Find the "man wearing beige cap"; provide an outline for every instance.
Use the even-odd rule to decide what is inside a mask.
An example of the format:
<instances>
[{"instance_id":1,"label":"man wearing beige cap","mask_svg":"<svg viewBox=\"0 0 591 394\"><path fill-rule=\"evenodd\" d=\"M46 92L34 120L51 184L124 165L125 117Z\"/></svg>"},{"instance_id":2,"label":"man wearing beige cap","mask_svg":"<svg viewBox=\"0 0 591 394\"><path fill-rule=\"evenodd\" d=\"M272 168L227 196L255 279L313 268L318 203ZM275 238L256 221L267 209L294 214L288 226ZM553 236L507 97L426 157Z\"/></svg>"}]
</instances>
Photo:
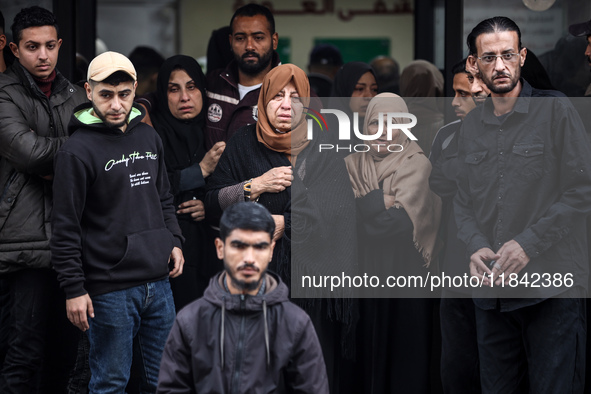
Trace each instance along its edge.
<instances>
[{"instance_id":1,"label":"man wearing beige cap","mask_svg":"<svg viewBox=\"0 0 591 394\"><path fill-rule=\"evenodd\" d=\"M165 167L161 140L153 128L141 122L144 112L133 104L136 85L136 72L131 62L119 53L107 52L98 56L90 63L85 88L90 103L76 107L69 126L72 136L57 152L55 162L53 232L51 243L52 261L62 288L65 292L68 319L78 328L89 333L90 349L89 361L92 375L89 387L91 393L124 392L129 377L135 341L142 369L142 392L155 392L162 351L176 315L168 278L181 275L184 261L180 247L183 240L176 218Z\"/></svg>"}]
</instances>

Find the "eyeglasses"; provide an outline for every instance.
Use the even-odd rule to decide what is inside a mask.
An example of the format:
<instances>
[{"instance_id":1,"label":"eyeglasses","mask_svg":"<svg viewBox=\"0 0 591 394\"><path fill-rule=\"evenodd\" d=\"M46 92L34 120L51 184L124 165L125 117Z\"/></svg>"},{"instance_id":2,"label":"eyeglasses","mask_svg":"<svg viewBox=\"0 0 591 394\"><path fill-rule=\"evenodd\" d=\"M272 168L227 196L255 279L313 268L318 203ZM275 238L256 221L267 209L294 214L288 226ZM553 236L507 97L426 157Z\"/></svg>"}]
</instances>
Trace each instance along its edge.
<instances>
[{"instance_id":1,"label":"eyeglasses","mask_svg":"<svg viewBox=\"0 0 591 394\"><path fill-rule=\"evenodd\" d=\"M491 65L496 62L497 58L501 58L502 59L504 63L512 63L516 62L519 56L519 53L503 53L505 54L497 55L487 55L480 57L476 57L485 65Z\"/></svg>"}]
</instances>

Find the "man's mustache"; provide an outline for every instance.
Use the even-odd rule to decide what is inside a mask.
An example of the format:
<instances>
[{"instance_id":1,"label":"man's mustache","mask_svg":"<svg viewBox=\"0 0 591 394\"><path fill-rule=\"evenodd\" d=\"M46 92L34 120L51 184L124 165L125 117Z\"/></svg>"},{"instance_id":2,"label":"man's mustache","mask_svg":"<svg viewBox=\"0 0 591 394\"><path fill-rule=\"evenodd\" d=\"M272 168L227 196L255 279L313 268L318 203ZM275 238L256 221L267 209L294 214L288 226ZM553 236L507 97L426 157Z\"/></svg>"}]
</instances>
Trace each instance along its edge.
<instances>
[{"instance_id":1,"label":"man's mustache","mask_svg":"<svg viewBox=\"0 0 591 394\"><path fill-rule=\"evenodd\" d=\"M502 72L495 74L493 78L493 79L502 78L500 77L510 78L510 75L506 73Z\"/></svg>"},{"instance_id":2,"label":"man's mustache","mask_svg":"<svg viewBox=\"0 0 591 394\"><path fill-rule=\"evenodd\" d=\"M246 269L251 269L257 271L255 272L259 272L260 270L259 268L254 265L254 263L246 263L242 265L240 265L237 269L237 271L240 271Z\"/></svg>"},{"instance_id":3,"label":"man's mustache","mask_svg":"<svg viewBox=\"0 0 591 394\"><path fill-rule=\"evenodd\" d=\"M248 57L257 57L255 58L260 59L260 57L257 53L253 52L246 52L243 56L242 54L242 59L244 59Z\"/></svg>"}]
</instances>

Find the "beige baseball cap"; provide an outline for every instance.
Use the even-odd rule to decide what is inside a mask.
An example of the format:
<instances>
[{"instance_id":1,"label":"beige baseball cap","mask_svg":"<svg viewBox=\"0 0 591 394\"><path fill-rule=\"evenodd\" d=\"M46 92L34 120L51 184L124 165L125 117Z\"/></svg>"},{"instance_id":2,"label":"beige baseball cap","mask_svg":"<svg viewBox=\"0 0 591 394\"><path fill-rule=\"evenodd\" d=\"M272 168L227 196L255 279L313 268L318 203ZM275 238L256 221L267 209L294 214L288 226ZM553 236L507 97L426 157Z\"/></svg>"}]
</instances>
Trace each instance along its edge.
<instances>
[{"instance_id":1,"label":"beige baseball cap","mask_svg":"<svg viewBox=\"0 0 591 394\"><path fill-rule=\"evenodd\" d=\"M91 62L88 69L87 80L92 80L97 82L101 82L114 73L118 71L122 71L128 74L136 81L137 77L136 71L130 60L125 56L116 52L108 51L96 56Z\"/></svg>"}]
</instances>

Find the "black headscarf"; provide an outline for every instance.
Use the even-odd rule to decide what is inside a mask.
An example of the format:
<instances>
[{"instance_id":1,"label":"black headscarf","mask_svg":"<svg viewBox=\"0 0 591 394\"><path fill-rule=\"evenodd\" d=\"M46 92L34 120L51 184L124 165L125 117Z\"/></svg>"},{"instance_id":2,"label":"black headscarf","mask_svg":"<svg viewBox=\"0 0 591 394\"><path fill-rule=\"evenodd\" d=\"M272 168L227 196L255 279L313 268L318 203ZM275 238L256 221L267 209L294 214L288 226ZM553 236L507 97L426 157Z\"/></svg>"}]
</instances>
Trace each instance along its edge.
<instances>
[{"instance_id":1,"label":"black headscarf","mask_svg":"<svg viewBox=\"0 0 591 394\"><path fill-rule=\"evenodd\" d=\"M369 64L362 62L350 62L343 65L336 74L333 83L331 97L328 101L328 108L334 109L338 109L344 112L348 115L351 122L353 122L352 112L350 108L350 99L359 80L365 73L370 72L375 76L375 72ZM329 118L329 130L339 130L338 122L336 124L335 117L330 116ZM352 144L363 143L351 131L352 140L350 141ZM362 131L364 120L360 115L358 125L358 130ZM338 143L336 133L333 133L333 142ZM342 150L342 154L348 154L347 150Z\"/></svg>"},{"instance_id":2,"label":"black headscarf","mask_svg":"<svg viewBox=\"0 0 591 394\"><path fill-rule=\"evenodd\" d=\"M362 62L350 62L343 65L336 74L333 83L331 97L351 97L357 83L361 77L363 75L367 72L371 72L375 78L375 73L373 69L369 64Z\"/></svg>"},{"instance_id":3,"label":"black headscarf","mask_svg":"<svg viewBox=\"0 0 591 394\"><path fill-rule=\"evenodd\" d=\"M200 66L194 58L183 55L177 55L167 59L163 64L158 74L156 98L157 105L151 116L154 127L162 139L164 147L164 158L168 173L184 169L201 161L206 153L204 145L205 107L206 109L205 78ZM201 93L203 101L202 111L194 118L189 120L182 120L175 118L169 110L168 101L168 84L172 71L178 68L183 69L192 79Z\"/></svg>"}]
</instances>

